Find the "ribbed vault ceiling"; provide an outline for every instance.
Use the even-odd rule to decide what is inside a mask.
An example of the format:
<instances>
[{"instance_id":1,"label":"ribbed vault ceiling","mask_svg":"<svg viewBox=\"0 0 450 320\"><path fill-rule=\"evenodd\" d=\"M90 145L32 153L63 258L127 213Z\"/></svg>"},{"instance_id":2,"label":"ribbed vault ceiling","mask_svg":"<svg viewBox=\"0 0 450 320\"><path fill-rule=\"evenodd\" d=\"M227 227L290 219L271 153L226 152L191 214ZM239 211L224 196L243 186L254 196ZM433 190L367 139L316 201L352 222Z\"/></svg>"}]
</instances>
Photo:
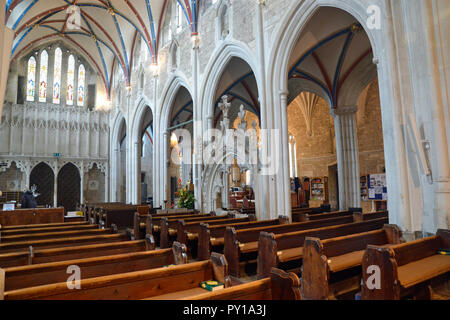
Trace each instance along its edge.
<instances>
[{"instance_id":1,"label":"ribbed vault ceiling","mask_svg":"<svg viewBox=\"0 0 450 320\"><path fill-rule=\"evenodd\" d=\"M15 31L12 55L12 62L29 50L40 43L60 39L77 48L100 74L109 94L111 86L111 76L116 60L124 72L127 83L129 83L131 66L134 47L137 38L141 37L155 63L157 63L159 36L160 27L169 0L7 0L6 25ZM197 33L197 7L199 0L177 0L182 6L187 23L190 27L192 33Z\"/></svg>"}]
</instances>

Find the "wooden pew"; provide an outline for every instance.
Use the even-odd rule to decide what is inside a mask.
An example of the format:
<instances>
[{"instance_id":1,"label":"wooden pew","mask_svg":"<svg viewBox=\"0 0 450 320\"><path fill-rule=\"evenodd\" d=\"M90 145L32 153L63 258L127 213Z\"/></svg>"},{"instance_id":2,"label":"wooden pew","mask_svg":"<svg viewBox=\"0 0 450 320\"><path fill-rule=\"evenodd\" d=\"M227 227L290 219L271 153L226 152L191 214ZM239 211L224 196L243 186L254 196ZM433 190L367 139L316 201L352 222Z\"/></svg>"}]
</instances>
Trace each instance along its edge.
<instances>
[{"instance_id":1,"label":"wooden pew","mask_svg":"<svg viewBox=\"0 0 450 320\"><path fill-rule=\"evenodd\" d=\"M41 230L43 232L20 233L22 234L5 235L2 232L0 239L0 244L27 241L64 238L70 237L74 237L94 235L100 235L104 234L111 233L111 229L102 229L96 228L93 224L94 228L87 228L71 230L55 231L50 230L50 232L46 229L32 229L32 231Z\"/></svg>"},{"instance_id":2,"label":"wooden pew","mask_svg":"<svg viewBox=\"0 0 450 320\"><path fill-rule=\"evenodd\" d=\"M437 235L410 242L387 247L382 247L370 244L364 254L362 264L363 282L361 296L361 300L398 300L407 297L412 297L416 299L428 299L435 298L433 294L433 286L437 284L449 283L450 275L450 255L438 255L438 250L450 250L450 230L438 230ZM371 284L377 285L372 279L368 279L374 274L375 267L379 267L380 282L380 286L372 289L367 286L369 280ZM447 295L446 299L450 299Z\"/></svg>"},{"instance_id":3,"label":"wooden pew","mask_svg":"<svg viewBox=\"0 0 450 320\"><path fill-rule=\"evenodd\" d=\"M294 207L291 209L292 221L293 222L299 222L308 221L303 219L304 215L307 214L312 215L330 212L330 206L328 205L321 205L323 206L310 208Z\"/></svg>"},{"instance_id":4,"label":"wooden pew","mask_svg":"<svg viewBox=\"0 0 450 320\"><path fill-rule=\"evenodd\" d=\"M133 206L129 207L105 208L101 209L99 214L100 216L100 220L99 224L107 228L114 224L120 229L125 229L133 226L134 222L134 215L136 212L142 215L148 215L150 212L150 208L147 206Z\"/></svg>"},{"instance_id":5,"label":"wooden pew","mask_svg":"<svg viewBox=\"0 0 450 320\"><path fill-rule=\"evenodd\" d=\"M127 230L130 236L130 238L138 240L139 239L143 239L148 232L147 227L148 219L148 215L142 215L136 212L134 216L133 229L129 228ZM193 213L189 214L183 213L173 213L159 214L155 214L149 213L153 218L172 217L180 217L180 218L200 216L199 214L195 214ZM159 228L160 221L156 222ZM152 226L154 221L151 221ZM150 229L153 230L153 227ZM149 232L152 233L154 232Z\"/></svg>"},{"instance_id":6,"label":"wooden pew","mask_svg":"<svg viewBox=\"0 0 450 320\"><path fill-rule=\"evenodd\" d=\"M181 300L187 299L192 300L273 300L301 300L300 284L299 278L293 273L287 273L282 270L273 268L270 274L270 278L266 278L248 283L238 285L212 292L208 292L186 298L181 297Z\"/></svg>"},{"instance_id":7,"label":"wooden pew","mask_svg":"<svg viewBox=\"0 0 450 320\"><path fill-rule=\"evenodd\" d=\"M19 232L24 231L35 229L53 228L62 227L71 227L84 226L89 224L86 222L69 222L67 223L58 223L40 224L26 225L4 226L0 226L0 232L19 231Z\"/></svg>"},{"instance_id":8,"label":"wooden pew","mask_svg":"<svg viewBox=\"0 0 450 320\"><path fill-rule=\"evenodd\" d=\"M301 266L301 261L304 255L304 245L306 237L314 237L322 239L326 239L375 230L380 229L389 221L385 218L361 222L355 222L309 229L292 232L281 233L275 234L267 232L261 232L259 237L258 246L258 265L257 270L258 278L263 278L268 276L272 267L279 268L282 263L294 262L297 268Z\"/></svg>"},{"instance_id":9,"label":"wooden pew","mask_svg":"<svg viewBox=\"0 0 450 320\"><path fill-rule=\"evenodd\" d=\"M25 251L29 250L30 246L35 249L37 248L41 249L46 248L56 248L91 244L100 243L115 242L119 242L128 240L126 235L122 234L114 233L116 234L95 235L91 236L71 237L56 239L37 240L31 241L26 241L7 243L0 244L0 254L5 253Z\"/></svg>"},{"instance_id":10,"label":"wooden pew","mask_svg":"<svg viewBox=\"0 0 450 320\"><path fill-rule=\"evenodd\" d=\"M129 253L90 258L70 260L26 266L6 268L3 273L3 280L0 275L0 287L3 282L3 288L5 292L15 290L31 287L53 284L67 281L69 276L67 272L68 268L73 265L79 267L82 279L88 279L98 277L164 267L170 265L179 265L187 263L187 257L185 245L175 242L172 248L160 250Z\"/></svg>"},{"instance_id":11,"label":"wooden pew","mask_svg":"<svg viewBox=\"0 0 450 320\"><path fill-rule=\"evenodd\" d=\"M211 226L207 223L200 223L200 230L198 234L198 260L205 260L209 259L213 250L217 252L223 252L224 244L224 235L227 227L232 227L236 230L256 228L277 225L289 223L289 217L281 216L277 219L262 221L254 221L241 223L217 225Z\"/></svg>"},{"instance_id":12,"label":"wooden pew","mask_svg":"<svg viewBox=\"0 0 450 320\"><path fill-rule=\"evenodd\" d=\"M54 223L64 223L65 209L61 207L62 208L47 208L25 209L19 209L11 211L0 211L0 226L5 227L19 225L43 224Z\"/></svg>"},{"instance_id":13,"label":"wooden pew","mask_svg":"<svg viewBox=\"0 0 450 320\"><path fill-rule=\"evenodd\" d=\"M40 249L35 249L32 247L27 251L0 254L0 267L4 268L11 267L47 263L67 260L88 258L120 254L155 250L155 243L152 236L148 235L145 240L114 242L110 242L88 245L76 245L62 248Z\"/></svg>"},{"instance_id":14,"label":"wooden pew","mask_svg":"<svg viewBox=\"0 0 450 320\"><path fill-rule=\"evenodd\" d=\"M89 222L93 224L100 224L102 220L104 223L103 215L102 211L106 209L127 209L137 211L138 206L136 205L125 204L119 203L109 203L107 204L103 204L95 206L91 212L90 211Z\"/></svg>"},{"instance_id":15,"label":"wooden pew","mask_svg":"<svg viewBox=\"0 0 450 320\"><path fill-rule=\"evenodd\" d=\"M356 212L353 214L355 222L358 221L364 221L381 218L388 218L388 211L379 211L381 212L368 213Z\"/></svg>"},{"instance_id":16,"label":"wooden pew","mask_svg":"<svg viewBox=\"0 0 450 320\"><path fill-rule=\"evenodd\" d=\"M177 241L184 244L188 245L189 241L193 241L198 240L198 234L200 231L200 227L202 223L205 223L205 220L199 221L194 221L188 222L188 220L180 219L176 228L177 230ZM256 215L251 214L246 217L242 218L230 218L224 217L223 219L213 220L207 221L208 225L212 226L216 225L231 224L248 222L252 221L256 221Z\"/></svg>"},{"instance_id":17,"label":"wooden pew","mask_svg":"<svg viewBox=\"0 0 450 320\"><path fill-rule=\"evenodd\" d=\"M227 227L225 232L224 241L224 253L229 264L230 271L230 275L237 277L240 277L240 261L243 260L244 256L256 256L258 252L258 243L260 232L264 231L266 232L275 234L293 232L317 228L342 224L351 223L353 222L353 216L345 216L335 218L287 224L248 229L236 230L232 227Z\"/></svg>"},{"instance_id":18,"label":"wooden pew","mask_svg":"<svg viewBox=\"0 0 450 320\"><path fill-rule=\"evenodd\" d=\"M167 248L171 246L172 239L175 240L177 235L178 220L179 222L180 218L178 217L162 217L160 224L160 248ZM207 222L217 220L222 220L225 218L234 218L234 214L229 214L226 216L204 216L184 218L185 222Z\"/></svg>"},{"instance_id":19,"label":"wooden pew","mask_svg":"<svg viewBox=\"0 0 450 320\"><path fill-rule=\"evenodd\" d=\"M150 298L168 300L172 300L182 297L194 296L205 291L199 286L202 281L215 280L224 283L226 288L230 286L231 282L228 276L226 259L221 255L213 254L209 260L181 265L105 276L80 280L81 289L68 289L66 282L27 288L4 292L4 300L134 300Z\"/></svg>"},{"instance_id":20,"label":"wooden pew","mask_svg":"<svg viewBox=\"0 0 450 320\"><path fill-rule=\"evenodd\" d=\"M299 222L312 221L317 220L330 219L328 218L347 216L352 216L355 212L351 210L347 210L345 211L338 211L334 212L318 213L310 212L306 211L301 213L297 213L296 221Z\"/></svg>"},{"instance_id":21,"label":"wooden pew","mask_svg":"<svg viewBox=\"0 0 450 320\"><path fill-rule=\"evenodd\" d=\"M306 237L303 252L302 295L303 299L314 300L335 299L346 294L359 292L361 281L361 266L364 253L368 245L386 246L402 243L402 232L396 225L385 225L382 229L349 235L325 240L314 237ZM358 268L355 273L346 271L354 268ZM349 276L344 273L351 274Z\"/></svg>"},{"instance_id":22,"label":"wooden pew","mask_svg":"<svg viewBox=\"0 0 450 320\"><path fill-rule=\"evenodd\" d=\"M86 230L99 228L99 226L88 224L84 222L82 224L78 224L66 226L62 225L63 226L46 226L39 228L32 228L14 229L4 230L0 229L0 240L1 236L22 235L26 234L30 234L46 232L59 232L63 231Z\"/></svg>"}]
</instances>

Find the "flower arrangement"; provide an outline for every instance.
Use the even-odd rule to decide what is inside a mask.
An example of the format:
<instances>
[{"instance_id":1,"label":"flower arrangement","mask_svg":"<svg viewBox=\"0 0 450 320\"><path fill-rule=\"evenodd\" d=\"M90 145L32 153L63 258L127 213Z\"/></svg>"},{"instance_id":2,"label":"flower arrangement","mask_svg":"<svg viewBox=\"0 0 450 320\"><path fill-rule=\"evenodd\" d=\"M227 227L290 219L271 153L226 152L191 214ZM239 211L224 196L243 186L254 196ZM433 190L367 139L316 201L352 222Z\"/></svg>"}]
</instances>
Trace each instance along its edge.
<instances>
[{"instance_id":1,"label":"flower arrangement","mask_svg":"<svg viewBox=\"0 0 450 320\"><path fill-rule=\"evenodd\" d=\"M194 209L195 200L194 193L189 187L190 186L186 186L178 191L175 195L178 196L178 207L181 208Z\"/></svg>"}]
</instances>

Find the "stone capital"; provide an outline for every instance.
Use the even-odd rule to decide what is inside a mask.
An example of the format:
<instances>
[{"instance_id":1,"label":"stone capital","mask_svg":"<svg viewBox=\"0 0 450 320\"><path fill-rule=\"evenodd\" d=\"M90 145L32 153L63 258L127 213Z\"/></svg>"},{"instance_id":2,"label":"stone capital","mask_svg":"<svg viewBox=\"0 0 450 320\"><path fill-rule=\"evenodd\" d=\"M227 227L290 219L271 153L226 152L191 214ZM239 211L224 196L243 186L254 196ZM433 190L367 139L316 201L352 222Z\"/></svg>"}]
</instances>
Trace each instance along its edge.
<instances>
[{"instance_id":1,"label":"stone capital","mask_svg":"<svg viewBox=\"0 0 450 320\"><path fill-rule=\"evenodd\" d=\"M356 105L354 106L340 106L331 109L330 114L334 117L338 116L342 116L356 114L356 113L358 110L358 106Z\"/></svg>"}]
</instances>

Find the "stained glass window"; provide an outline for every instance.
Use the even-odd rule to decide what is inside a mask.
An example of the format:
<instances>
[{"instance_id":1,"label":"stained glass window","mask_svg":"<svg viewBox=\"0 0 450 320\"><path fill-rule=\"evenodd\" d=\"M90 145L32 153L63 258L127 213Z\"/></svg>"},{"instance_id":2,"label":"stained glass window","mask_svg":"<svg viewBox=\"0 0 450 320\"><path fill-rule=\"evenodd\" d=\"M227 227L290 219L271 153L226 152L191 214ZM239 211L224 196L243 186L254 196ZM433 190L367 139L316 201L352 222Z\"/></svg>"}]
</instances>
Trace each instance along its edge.
<instances>
[{"instance_id":1,"label":"stained glass window","mask_svg":"<svg viewBox=\"0 0 450 320\"><path fill-rule=\"evenodd\" d=\"M48 64L48 54L46 50L44 50L41 54L40 69L39 98L39 102L46 102L47 92L47 84Z\"/></svg>"},{"instance_id":2,"label":"stained glass window","mask_svg":"<svg viewBox=\"0 0 450 320\"><path fill-rule=\"evenodd\" d=\"M54 76L53 83L53 103L58 104L60 103L60 97L61 77L62 56L62 52L60 48L57 48L55 52Z\"/></svg>"},{"instance_id":3,"label":"stained glass window","mask_svg":"<svg viewBox=\"0 0 450 320\"><path fill-rule=\"evenodd\" d=\"M73 105L74 103L74 82L75 64L75 60L73 55L72 54L69 58L68 62L67 83L67 91L66 104L69 105Z\"/></svg>"},{"instance_id":4,"label":"stained glass window","mask_svg":"<svg viewBox=\"0 0 450 320\"><path fill-rule=\"evenodd\" d=\"M84 106L85 96L85 68L83 64L82 63L79 67L78 74L78 86L77 105L80 106Z\"/></svg>"},{"instance_id":5,"label":"stained glass window","mask_svg":"<svg viewBox=\"0 0 450 320\"><path fill-rule=\"evenodd\" d=\"M28 66L27 87L27 101L34 101L35 97L35 82L36 64L36 60L34 57L30 57L28 61Z\"/></svg>"}]
</instances>

